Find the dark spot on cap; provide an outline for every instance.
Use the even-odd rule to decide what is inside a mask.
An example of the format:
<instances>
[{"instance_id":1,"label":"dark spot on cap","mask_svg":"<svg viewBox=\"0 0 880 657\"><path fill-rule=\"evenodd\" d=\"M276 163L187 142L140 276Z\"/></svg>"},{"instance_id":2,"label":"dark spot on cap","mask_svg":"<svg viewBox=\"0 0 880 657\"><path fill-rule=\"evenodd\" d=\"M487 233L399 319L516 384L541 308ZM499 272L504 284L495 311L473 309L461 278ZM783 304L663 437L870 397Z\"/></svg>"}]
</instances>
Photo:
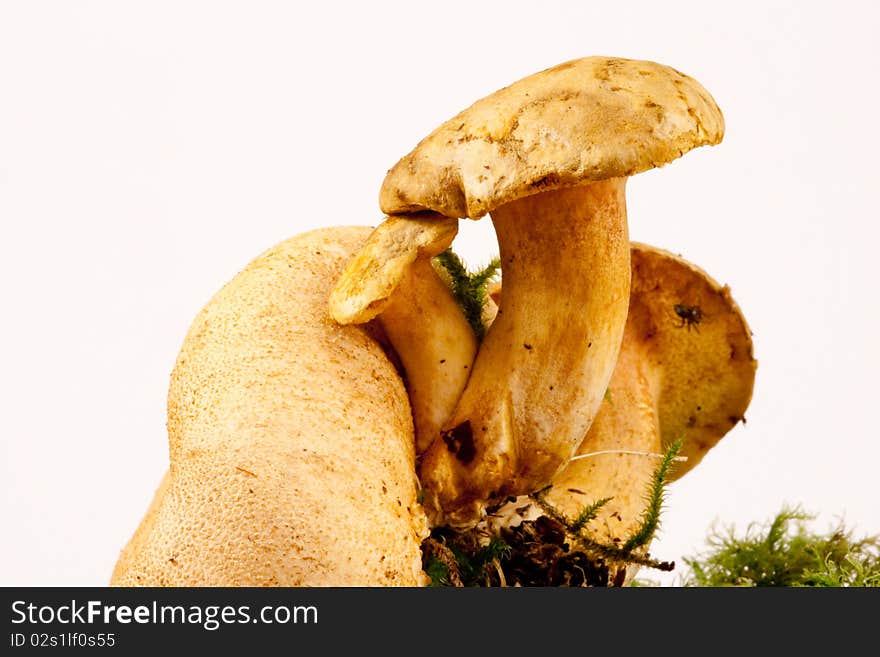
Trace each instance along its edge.
<instances>
[{"instance_id":1,"label":"dark spot on cap","mask_svg":"<svg viewBox=\"0 0 880 657\"><path fill-rule=\"evenodd\" d=\"M523 347L527 350L531 350L532 349L532 345L527 343L523 343Z\"/></svg>"},{"instance_id":2,"label":"dark spot on cap","mask_svg":"<svg viewBox=\"0 0 880 657\"><path fill-rule=\"evenodd\" d=\"M442 433L442 437L449 451L456 456L459 461L465 464L469 463L476 457L476 451L471 424L466 420L452 429Z\"/></svg>"},{"instance_id":3,"label":"dark spot on cap","mask_svg":"<svg viewBox=\"0 0 880 657\"><path fill-rule=\"evenodd\" d=\"M691 428L695 426L696 422L696 418L693 414L688 418L687 427Z\"/></svg>"}]
</instances>

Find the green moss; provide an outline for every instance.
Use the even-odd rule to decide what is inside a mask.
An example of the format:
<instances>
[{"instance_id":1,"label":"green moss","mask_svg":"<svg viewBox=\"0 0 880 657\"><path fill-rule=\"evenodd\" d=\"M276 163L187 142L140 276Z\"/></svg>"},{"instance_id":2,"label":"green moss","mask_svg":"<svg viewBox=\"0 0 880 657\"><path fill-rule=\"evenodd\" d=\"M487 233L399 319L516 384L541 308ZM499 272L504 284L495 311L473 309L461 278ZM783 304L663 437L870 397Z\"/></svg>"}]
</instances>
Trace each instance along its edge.
<instances>
[{"instance_id":1,"label":"green moss","mask_svg":"<svg viewBox=\"0 0 880 657\"><path fill-rule=\"evenodd\" d=\"M497 257L492 259L486 266L475 272L470 272L458 255L449 249L435 257L434 261L440 265L446 273L444 277L478 339L482 340L485 334L486 327L483 323L483 312L488 296L487 288L500 271L500 261Z\"/></svg>"},{"instance_id":2,"label":"green moss","mask_svg":"<svg viewBox=\"0 0 880 657\"><path fill-rule=\"evenodd\" d=\"M853 530L840 523L823 533L809 527L815 516L804 512L800 507L790 508L786 506L768 522L763 524L751 523L742 535L737 535L733 526L711 531L707 540L708 548L704 553L684 559L689 571L683 578L682 585L694 587L738 586L827 587L880 587L880 536L854 537Z\"/></svg>"},{"instance_id":3,"label":"green moss","mask_svg":"<svg viewBox=\"0 0 880 657\"><path fill-rule=\"evenodd\" d=\"M640 525L624 543L623 548L624 552L631 552L645 546L653 539L659 526L662 507L665 499L665 490L670 469L681 449L683 440L680 438L667 448L660 463L653 473L651 482L645 496L646 506L642 513Z\"/></svg>"},{"instance_id":4,"label":"green moss","mask_svg":"<svg viewBox=\"0 0 880 657\"><path fill-rule=\"evenodd\" d=\"M571 523L569 529L574 533L581 531L586 525L596 517L600 509L612 499L612 497L605 497L585 506Z\"/></svg>"},{"instance_id":5,"label":"green moss","mask_svg":"<svg viewBox=\"0 0 880 657\"><path fill-rule=\"evenodd\" d=\"M425 572L429 576L431 581L430 586L442 587L451 585L451 581L449 568L437 558L433 557L426 561L424 568Z\"/></svg>"}]
</instances>

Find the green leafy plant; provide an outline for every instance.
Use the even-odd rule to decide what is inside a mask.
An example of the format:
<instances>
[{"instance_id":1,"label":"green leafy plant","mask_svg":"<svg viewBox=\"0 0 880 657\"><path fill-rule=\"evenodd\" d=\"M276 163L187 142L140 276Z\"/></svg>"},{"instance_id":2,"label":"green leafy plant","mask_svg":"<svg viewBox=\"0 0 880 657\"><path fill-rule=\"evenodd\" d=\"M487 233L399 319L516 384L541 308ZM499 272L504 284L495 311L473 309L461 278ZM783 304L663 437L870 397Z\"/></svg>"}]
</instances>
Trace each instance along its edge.
<instances>
[{"instance_id":1,"label":"green leafy plant","mask_svg":"<svg viewBox=\"0 0 880 657\"><path fill-rule=\"evenodd\" d=\"M681 585L693 587L739 586L818 587L880 587L880 536L855 537L853 531L841 522L824 533L817 531L809 525L816 517L799 508L785 506L768 523L750 523L743 535L737 535L733 526L711 530L707 540L708 549L704 553L684 559L689 571L682 577Z\"/></svg>"},{"instance_id":2,"label":"green leafy plant","mask_svg":"<svg viewBox=\"0 0 880 657\"><path fill-rule=\"evenodd\" d=\"M484 337L486 328L483 321L483 312L488 296L488 286L496 277L500 270L500 260L496 256L484 267L474 272L469 271L461 258L449 248L435 257L435 262L439 263L447 275L446 280L453 294L463 311L479 341Z\"/></svg>"}]
</instances>

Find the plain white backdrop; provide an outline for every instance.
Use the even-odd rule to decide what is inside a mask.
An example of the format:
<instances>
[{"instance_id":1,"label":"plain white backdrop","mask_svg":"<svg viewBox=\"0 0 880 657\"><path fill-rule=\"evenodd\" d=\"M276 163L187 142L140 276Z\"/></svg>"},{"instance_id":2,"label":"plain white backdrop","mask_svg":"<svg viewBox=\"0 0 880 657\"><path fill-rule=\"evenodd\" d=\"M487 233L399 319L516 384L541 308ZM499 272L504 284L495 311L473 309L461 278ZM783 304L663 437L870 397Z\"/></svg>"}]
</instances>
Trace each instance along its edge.
<instances>
[{"instance_id":1,"label":"plain white backdrop","mask_svg":"<svg viewBox=\"0 0 880 657\"><path fill-rule=\"evenodd\" d=\"M878 80L880 13L873 2L687 2L541 2L350 3L238 2L0 2L0 423L3 539L0 543L0 585L104 585L167 465L165 401L170 371L188 325L207 299L251 259L283 238L320 226L379 223L377 196L385 171L433 128L477 99L525 75L576 57L598 54L656 60L690 74L706 86L726 114L726 140L628 182L630 237L680 253L731 287L754 332L759 369L748 417L691 474L672 486L654 557L678 560L699 550L712 523L744 525L769 518L786 502L819 514L820 529L841 518L862 533L880 533L878 395L880 304L878 300ZM496 252L490 223L464 221L454 248L475 266Z\"/></svg>"}]
</instances>

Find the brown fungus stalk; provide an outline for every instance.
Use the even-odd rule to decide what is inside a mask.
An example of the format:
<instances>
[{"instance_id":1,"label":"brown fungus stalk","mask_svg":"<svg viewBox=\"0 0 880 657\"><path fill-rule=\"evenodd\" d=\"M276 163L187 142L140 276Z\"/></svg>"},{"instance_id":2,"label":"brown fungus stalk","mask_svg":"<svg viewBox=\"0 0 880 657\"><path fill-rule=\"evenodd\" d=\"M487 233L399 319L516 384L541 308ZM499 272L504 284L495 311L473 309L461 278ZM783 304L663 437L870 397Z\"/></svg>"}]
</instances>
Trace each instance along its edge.
<instances>
[{"instance_id":1,"label":"brown fungus stalk","mask_svg":"<svg viewBox=\"0 0 880 657\"><path fill-rule=\"evenodd\" d=\"M477 350L477 338L447 285L433 267L432 258L449 247L457 232L457 220L426 213L418 217L401 218L389 217L371 233L365 245L344 271L330 295L330 315L341 324L363 323L377 317L404 370L413 415L417 454L426 449L451 413L466 382Z\"/></svg>"},{"instance_id":2,"label":"brown fungus stalk","mask_svg":"<svg viewBox=\"0 0 880 657\"><path fill-rule=\"evenodd\" d=\"M568 462L592 423L611 375L622 337L630 289L629 247L624 188L627 176L670 162L694 147L719 143L723 135L723 116L711 97L697 81L669 67L651 62L590 56L565 63L523 79L484 98L435 130L389 171L380 191L380 207L395 221L429 210L445 217L477 219L490 212L497 233L505 282L504 307L487 333L457 405L425 453L419 468L433 522L467 526L479 519L486 505L507 496L528 493L544 486Z\"/></svg>"},{"instance_id":3,"label":"brown fungus stalk","mask_svg":"<svg viewBox=\"0 0 880 657\"><path fill-rule=\"evenodd\" d=\"M606 499L588 525L589 534L601 543L625 546L627 539L639 530L646 504L645 493L660 458L673 442L681 440L680 459L673 464L669 478L674 481L689 471L743 418L752 396L757 363L754 357L751 332L728 287L720 285L705 272L679 256L644 244L632 243L632 285L629 310L621 349L608 389L593 424L571 461L542 494L542 501L554 509L555 513L574 522L586 507ZM489 521L497 526L516 525L523 519L534 521L544 511L524 495L498 509ZM700 322L694 328L682 323L675 309L677 305L699 309ZM633 577L638 567L628 566L628 577Z\"/></svg>"}]
</instances>

